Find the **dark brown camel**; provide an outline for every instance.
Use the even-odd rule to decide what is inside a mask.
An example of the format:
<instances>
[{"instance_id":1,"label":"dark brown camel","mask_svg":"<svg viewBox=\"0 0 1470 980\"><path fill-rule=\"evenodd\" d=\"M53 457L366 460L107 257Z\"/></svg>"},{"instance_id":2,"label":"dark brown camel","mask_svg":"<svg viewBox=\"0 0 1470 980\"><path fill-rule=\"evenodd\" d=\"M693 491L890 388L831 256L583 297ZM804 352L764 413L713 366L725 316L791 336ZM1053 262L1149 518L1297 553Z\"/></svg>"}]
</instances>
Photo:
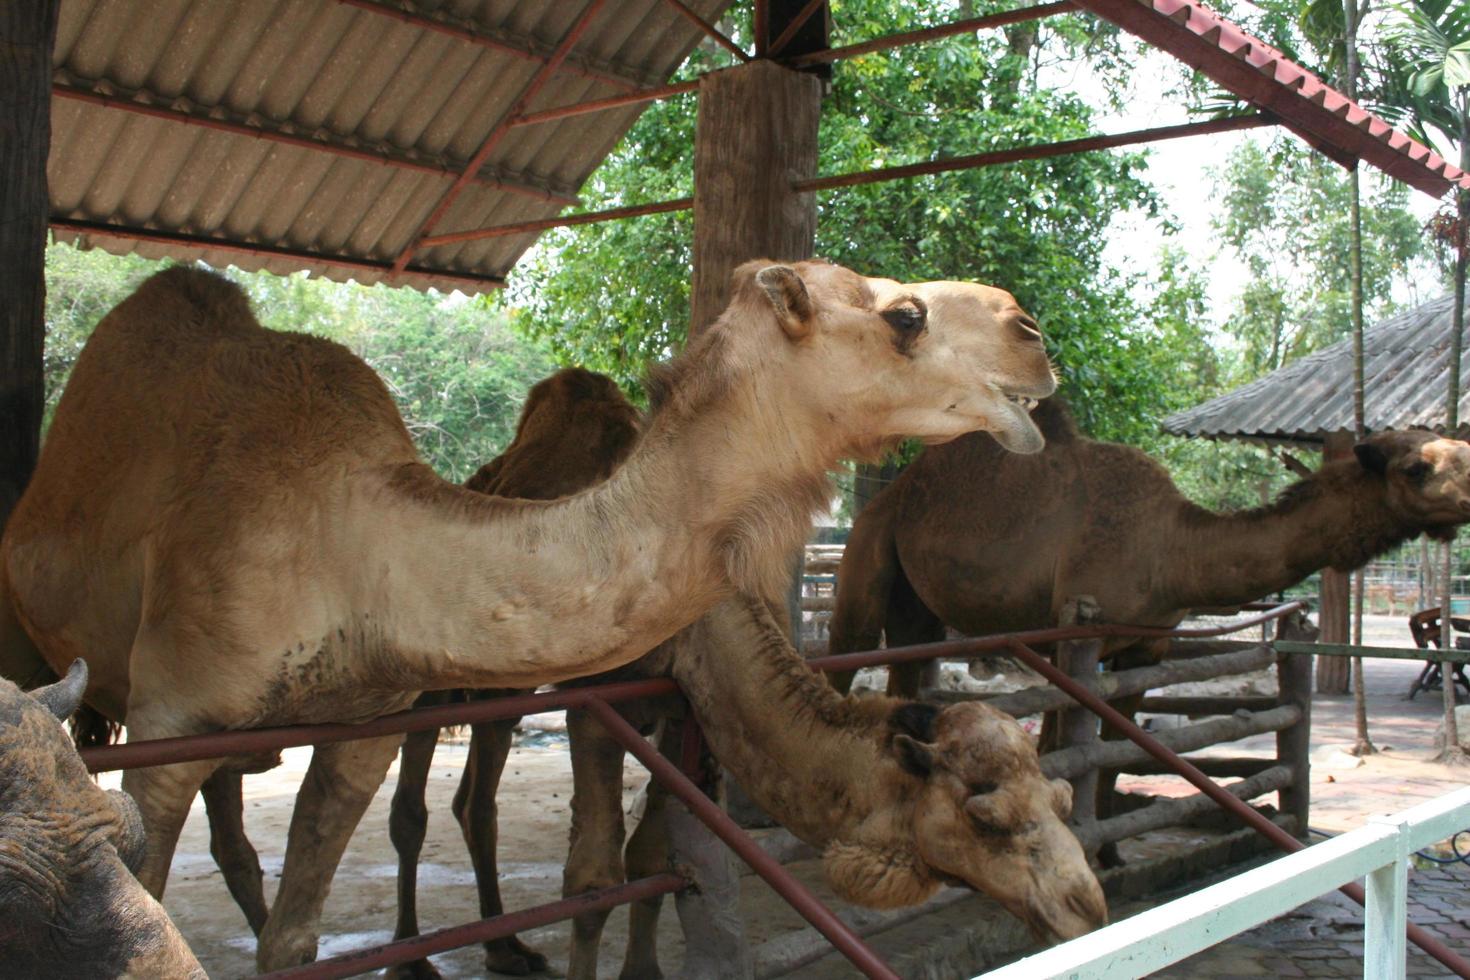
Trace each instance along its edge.
<instances>
[{"instance_id":1,"label":"dark brown camel","mask_svg":"<svg viewBox=\"0 0 1470 980\"><path fill-rule=\"evenodd\" d=\"M1288 488L1269 506L1233 513L1213 513L1181 495L1162 466L1135 448L1087 439L1077 431L1066 406L1052 398L1032 412L1047 441L1044 451L1027 457L1008 453L982 434L928 448L866 507L854 524L839 571L830 643L834 653L875 648L885 636L890 647L942 640L946 626L972 635L1055 626L1063 604L1074 596L1093 596L1107 621L1173 628L1194 609L1236 606L1286 588L1325 566L1350 571L1420 533L1447 540L1470 516L1470 444L1421 431L1378 433L1355 447L1354 457L1332 463ZM1118 641L1107 651L1117 668L1158 661L1162 647ZM892 669L889 692L916 696L923 664ZM844 690L851 676L833 679Z\"/></svg>"}]
</instances>

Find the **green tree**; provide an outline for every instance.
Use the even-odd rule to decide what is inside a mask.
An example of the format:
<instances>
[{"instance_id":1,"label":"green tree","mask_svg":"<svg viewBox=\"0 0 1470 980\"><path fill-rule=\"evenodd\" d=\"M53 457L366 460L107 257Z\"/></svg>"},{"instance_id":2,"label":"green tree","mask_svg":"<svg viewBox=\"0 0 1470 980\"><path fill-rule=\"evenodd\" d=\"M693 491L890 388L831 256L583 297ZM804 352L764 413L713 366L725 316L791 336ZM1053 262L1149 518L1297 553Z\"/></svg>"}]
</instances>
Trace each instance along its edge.
<instances>
[{"instance_id":1,"label":"green tree","mask_svg":"<svg viewBox=\"0 0 1470 980\"><path fill-rule=\"evenodd\" d=\"M1039 319L1082 425L1104 438L1147 439L1167 399L1170 375L1149 352L1159 343L1158 331L1124 279L1102 261L1105 233L1114 215L1132 209L1154 214L1158 204L1142 176L1142 153L1102 152L938 175L820 194L817 253L862 271L901 279L960 278L992 282L1011 290ZM1006 33L987 32L839 62L819 133L824 173L848 172L1095 133L1093 110L1080 98L1040 86L1038 64L1061 55L1092 51L1098 71L1116 82L1127 70L1116 31L1083 18L1062 18ZM512 277L516 327L551 344L558 357L605 371L631 386L648 362L667 356L683 341L687 326L692 218L682 213L582 227L549 235ZM589 209L688 195L696 102L687 97L650 107L583 192ZM1001 3L895 5L885 0L834 0L834 46L1001 8ZM702 48L682 72L695 73L718 57Z\"/></svg>"}]
</instances>

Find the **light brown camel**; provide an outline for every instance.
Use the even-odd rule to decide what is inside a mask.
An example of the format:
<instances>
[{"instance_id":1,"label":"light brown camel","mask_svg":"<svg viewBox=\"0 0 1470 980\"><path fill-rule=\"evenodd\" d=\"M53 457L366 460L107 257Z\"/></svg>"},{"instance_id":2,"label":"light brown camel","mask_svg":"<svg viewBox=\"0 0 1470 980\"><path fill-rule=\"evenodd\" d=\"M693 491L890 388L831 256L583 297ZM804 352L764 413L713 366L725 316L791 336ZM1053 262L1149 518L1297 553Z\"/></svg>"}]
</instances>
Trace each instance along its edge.
<instances>
[{"instance_id":1,"label":"light brown camel","mask_svg":"<svg viewBox=\"0 0 1470 980\"><path fill-rule=\"evenodd\" d=\"M855 522L841 563L830 633L832 653L875 648L885 633L889 647L942 640L946 625L969 635L1055 626L1062 606L1071 597L1091 595L1109 622L1173 628L1193 609L1235 606L1283 589L1325 566L1347 571L1422 533L1445 539L1470 518L1470 445L1422 431L1376 434L1357 446L1353 458L1331 463L1287 489L1269 506L1235 513L1214 513L1190 502L1177 490L1164 468L1136 448L1088 439L1077 432L1066 405L1052 398L1032 413L1047 438L1045 451L1025 458L1006 453L982 434L927 449L866 507ZM1157 660L1163 649L1156 643L1132 647L1123 639L1105 649L1119 668ZM922 665L891 669L890 692L915 693Z\"/></svg>"},{"instance_id":2,"label":"light brown camel","mask_svg":"<svg viewBox=\"0 0 1470 980\"><path fill-rule=\"evenodd\" d=\"M771 814L820 846L856 834L871 855L930 853L946 873L999 896L1042 935L1069 937L1101 924L1106 915L1100 892L1075 841L1049 812L1070 800L1070 787L1041 782L1034 754L1011 719L987 709L940 713L925 705L898 701L847 706L807 669L793 650L746 610L736 610L715 621L742 624L726 636L719 625L695 624L631 665L571 683L593 683L667 676L677 668L685 687L702 692L695 713L717 744L730 725L765 755L756 767L747 747L727 746L736 779L759 788ZM481 492L541 498L572 492L605 479L627 454L638 434L637 416L612 381L571 368L532 388L510 448L466 483ZM665 793L651 786L647 809L625 854L621 803L623 750L586 711L567 713L574 781L572 840L563 883L567 896L623 882L626 871L636 877L665 870L669 861L662 819ZM925 772L937 765L1014 794L1040 794L1042 815L1027 818L1046 845L1037 861L1029 839L1004 842L1006 834L944 819L947 811L908 780L872 786L899 730L932 741L937 721L955 737L936 745ZM453 809L471 852L483 916L502 912L497 876L495 795L510 746L513 721L475 725ZM404 743L390 825L399 860L399 916L395 939L417 934L415 879L426 826L425 789L438 731L411 734ZM623 977L657 977L656 926L660 902L657 898L634 905ZM894 891L893 875L857 877L846 870L834 879L852 902L883 906L913 904L933 890L911 884ZM575 918L568 972L569 980L594 980L601 931L608 912L587 912ZM487 968L518 975L546 968L546 958L513 938L485 945ZM800 735L817 758L797 767L786 754L782 724L816 710L815 720ZM678 705L658 699L618 706L634 726L647 731ZM392 977L438 977L433 965L422 959L389 972ZM718 660L725 650L743 663L759 655L762 670L730 670ZM973 758L977 743L994 749L981 772ZM435 691L418 703L444 703L462 694ZM907 874L917 860L907 855L900 862ZM864 836L853 828L864 820L870 826ZM805 791L822 788L815 803Z\"/></svg>"},{"instance_id":3,"label":"light brown camel","mask_svg":"<svg viewBox=\"0 0 1470 980\"><path fill-rule=\"evenodd\" d=\"M0 680L0 974L13 980L45 980L62 977L205 980L206 975L161 905L145 892L130 871L142 861L145 842L141 818L127 794L100 789L90 777L60 723L78 707L87 681L86 663L76 659L64 679L26 695L8 680Z\"/></svg>"},{"instance_id":4,"label":"light brown camel","mask_svg":"<svg viewBox=\"0 0 1470 980\"><path fill-rule=\"evenodd\" d=\"M630 461L596 490L547 503L489 498L440 480L421 461L383 383L350 351L320 338L261 329L240 289L211 273L176 267L152 277L101 322L81 354L32 478L0 541L0 572L10 608L55 671L85 651L96 671L88 702L139 739L294 722L363 720L408 706L419 691L455 687L527 687L604 670L636 658L702 613L733 587L768 593L827 492L826 472L842 457L868 455L901 434L938 442L983 427L1020 451L1042 445L1026 409L1055 386L1037 331L1008 293L967 283L898 284L815 261L789 266L757 260L736 270L730 306L707 332L651 379L661 405ZM281 885L257 948L263 970L314 959L320 910L341 852L402 739L391 738L318 746L294 809ZM150 847L139 880L159 896L189 802L218 764L215 760L130 771L123 781L142 809Z\"/></svg>"}]
</instances>

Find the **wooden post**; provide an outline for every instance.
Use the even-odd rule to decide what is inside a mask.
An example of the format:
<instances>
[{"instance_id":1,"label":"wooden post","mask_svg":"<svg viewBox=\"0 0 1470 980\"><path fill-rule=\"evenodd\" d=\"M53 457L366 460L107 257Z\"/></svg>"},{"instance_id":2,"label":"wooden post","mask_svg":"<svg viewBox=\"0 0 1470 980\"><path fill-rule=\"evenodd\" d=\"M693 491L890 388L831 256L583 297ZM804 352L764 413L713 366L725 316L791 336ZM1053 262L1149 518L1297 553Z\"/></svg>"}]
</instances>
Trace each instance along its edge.
<instances>
[{"instance_id":1,"label":"wooden post","mask_svg":"<svg viewBox=\"0 0 1470 980\"><path fill-rule=\"evenodd\" d=\"M1297 821L1293 832L1303 841L1307 839L1310 804L1310 764L1312 656L1304 654L1281 654L1277 667L1279 704L1298 707L1302 718L1297 724L1277 732L1277 758L1279 763L1290 766L1293 773L1291 785L1278 791L1279 810ZM1317 633L1300 614L1293 614L1280 622L1276 638L1283 640L1311 641L1317 639ZM1326 657L1321 659L1346 659Z\"/></svg>"},{"instance_id":2,"label":"wooden post","mask_svg":"<svg viewBox=\"0 0 1470 980\"><path fill-rule=\"evenodd\" d=\"M44 401L43 347L44 343L45 249L49 207L46 174L50 137L51 64L60 0L12 0L0 4L0 420L0 527L4 523L30 477L38 457Z\"/></svg>"},{"instance_id":3,"label":"wooden post","mask_svg":"<svg viewBox=\"0 0 1470 980\"><path fill-rule=\"evenodd\" d=\"M1321 643L1350 643L1350 574L1327 568L1321 572L1321 594L1318 620L1321 633ZM1317 692L1327 694L1349 694L1349 663L1346 657L1321 657L1317 664L1316 673ZM1345 457L1352 452L1353 438L1350 432L1329 433L1323 447L1322 462L1324 466L1329 462Z\"/></svg>"},{"instance_id":4,"label":"wooden post","mask_svg":"<svg viewBox=\"0 0 1470 980\"><path fill-rule=\"evenodd\" d=\"M728 303L731 275L740 264L755 258L796 261L813 255L816 224L815 196L793 192L792 182L816 175L821 82L817 77L759 60L702 77L695 147L695 230L690 337L711 324ZM718 857L708 844L714 836L679 805L671 803L670 846L677 853L703 853L712 857L693 870L703 901L687 910L700 921L692 922L681 905L680 914L686 935L720 950L744 948L744 938L737 908L739 873L732 855L715 841ZM727 780L728 809L735 820L747 826L767 820L732 780ZM712 978L749 976L749 957L700 964ZM800 639L800 577L795 575L787 599L792 614L787 628ZM789 15L794 0L769 5L772 25Z\"/></svg>"},{"instance_id":5,"label":"wooden post","mask_svg":"<svg viewBox=\"0 0 1470 980\"><path fill-rule=\"evenodd\" d=\"M1102 642L1099 638L1058 643L1056 650L1056 667L1079 681L1090 685L1095 681ZM1064 748L1085 747L1099 741L1099 720L1089 709L1074 705L1062 711L1058 723L1059 747ZM1086 771L1071 780L1073 791L1072 825L1082 834L1097 821L1098 769L1090 766ZM1099 621L1100 609L1090 596L1071 597L1063 607L1058 626L1087 626Z\"/></svg>"},{"instance_id":6,"label":"wooden post","mask_svg":"<svg viewBox=\"0 0 1470 980\"><path fill-rule=\"evenodd\" d=\"M763 61L753 62L704 76L699 89L700 104L695 146L695 218L694 265L691 300L691 333L696 333L715 319L728 302L731 273L743 262L759 257L795 261L812 256L816 226L815 195L794 193L791 182L816 175L821 85L819 78Z\"/></svg>"}]
</instances>

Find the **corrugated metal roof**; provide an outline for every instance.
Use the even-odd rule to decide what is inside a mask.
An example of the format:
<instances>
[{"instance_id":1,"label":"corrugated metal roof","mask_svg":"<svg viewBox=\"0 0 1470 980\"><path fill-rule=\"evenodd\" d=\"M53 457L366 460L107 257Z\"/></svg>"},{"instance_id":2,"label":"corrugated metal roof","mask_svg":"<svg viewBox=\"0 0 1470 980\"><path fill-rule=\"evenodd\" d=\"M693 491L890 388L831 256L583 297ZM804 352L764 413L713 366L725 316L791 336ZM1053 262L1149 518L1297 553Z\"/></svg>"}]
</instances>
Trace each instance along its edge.
<instances>
[{"instance_id":1,"label":"corrugated metal roof","mask_svg":"<svg viewBox=\"0 0 1470 980\"><path fill-rule=\"evenodd\" d=\"M1111 21L1191 65L1239 97L1278 116L1284 124L1322 152L1346 165L1360 159L1437 198L1447 193L1455 181L1470 189L1470 176L1333 89L1265 43L1194 0L1075 0L1076 5Z\"/></svg>"},{"instance_id":2,"label":"corrugated metal roof","mask_svg":"<svg viewBox=\"0 0 1470 980\"><path fill-rule=\"evenodd\" d=\"M1176 435L1275 441L1319 442L1329 433L1354 431L1351 339L1345 340L1302 358L1233 391L1164 419L1163 430ZM1364 426L1372 432L1418 427L1443 429L1449 343L1452 335L1453 297L1443 297L1364 329ZM1470 382L1470 351L1462 353L1460 376ZM1460 398L1460 418L1470 420L1470 391Z\"/></svg>"},{"instance_id":3,"label":"corrugated metal roof","mask_svg":"<svg viewBox=\"0 0 1470 980\"><path fill-rule=\"evenodd\" d=\"M214 264L286 272L301 269L371 283L381 278L583 12L588 2L526 3L512 0L259 0L63 0L54 58L53 139L48 171L53 225L61 240L85 239L112 252L197 257ZM513 129L437 225L442 232L547 217L563 209L644 107L633 106ZM532 111L616 95L665 82L703 35L664 0L619 0L601 5L565 63L526 108ZM415 255L404 282L474 290L494 287L535 238L531 233L429 249ZM691 0L689 6L709 20L717 19L731 0Z\"/></svg>"}]
</instances>

